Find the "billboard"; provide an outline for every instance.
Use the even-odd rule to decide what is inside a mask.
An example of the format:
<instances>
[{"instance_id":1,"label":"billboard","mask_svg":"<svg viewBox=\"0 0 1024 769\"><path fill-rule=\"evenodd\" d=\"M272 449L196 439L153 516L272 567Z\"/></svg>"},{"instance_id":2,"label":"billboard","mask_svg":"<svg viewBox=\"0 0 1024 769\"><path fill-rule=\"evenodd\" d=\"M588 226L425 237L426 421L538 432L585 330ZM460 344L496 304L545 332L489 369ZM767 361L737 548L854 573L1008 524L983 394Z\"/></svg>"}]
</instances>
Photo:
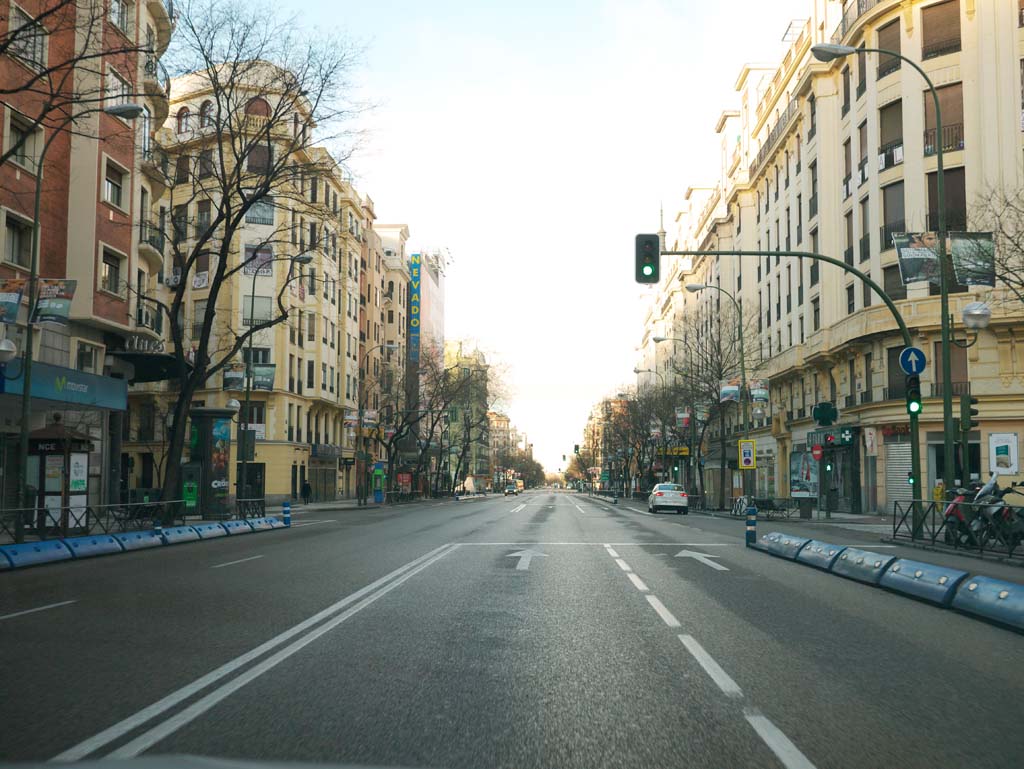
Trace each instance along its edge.
<instances>
[{"instance_id":1,"label":"billboard","mask_svg":"<svg viewBox=\"0 0 1024 769\"><path fill-rule=\"evenodd\" d=\"M22 296L27 283L27 279L19 278L0 280L0 322L7 323L16 323Z\"/></svg>"},{"instance_id":2,"label":"billboard","mask_svg":"<svg viewBox=\"0 0 1024 769\"><path fill-rule=\"evenodd\" d=\"M411 362L419 363L420 347L421 315L421 256L418 252L410 256L409 269L410 274L409 325L407 337L409 358Z\"/></svg>"},{"instance_id":3,"label":"billboard","mask_svg":"<svg viewBox=\"0 0 1024 769\"><path fill-rule=\"evenodd\" d=\"M950 246L949 250L956 280L961 285L978 285L995 286L995 246L992 232L949 232Z\"/></svg>"},{"instance_id":4,"label":"billboard","mask_svg":"<svg viewBox=\"0 0 1024 769\"><path fill-rule=\"evenodd\" d=\"M77 284L77 280L51 279L40 279L37 298L33 320L36 324L48 322L63 325L67 325L72 300L74 296Z\"/></svg>"},{"instance_id":5,"label":"billboard","mask_svg":"<svg viewBox=\"0 0 1024 769\"><path fill-rule=\"evenodd\" d=\"M899 268L903 284L925 281L938 285L940 279L937 249L938 245L938 235L934 232L920 232L916 233L896 233L892 236L893 244L897 251Z\"/></svg>"}]
</instances>

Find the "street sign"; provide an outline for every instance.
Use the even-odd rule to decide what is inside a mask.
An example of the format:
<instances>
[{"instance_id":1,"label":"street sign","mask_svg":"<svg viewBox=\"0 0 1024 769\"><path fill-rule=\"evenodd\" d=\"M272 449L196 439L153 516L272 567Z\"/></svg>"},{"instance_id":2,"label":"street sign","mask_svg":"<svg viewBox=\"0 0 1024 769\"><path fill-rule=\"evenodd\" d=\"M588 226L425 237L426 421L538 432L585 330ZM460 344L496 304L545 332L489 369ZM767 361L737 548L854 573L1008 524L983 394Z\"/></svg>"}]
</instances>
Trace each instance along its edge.
<instances>
[{"instance_id":1,"label":"street sign","mask_svg":"<svg viewBox=\"0 0 1024 769\"><path fill-rule=\"evenodd\" d=\"M750 440L738 440L739 452L739 469L756 469L756 441L752 439Z\"/></svg>"},{"instance_id":2,"label":"street sign","mask_svg":"<svg viewBox=\"0 0 1024 769\"><path fill-rule=\"evenodd\" d=\"M918 375L922 373L926 366L926 358L924 353L920 348L912 347L906 347L901 352L899 358L899 364L904 373L908 375Z\"/></svg>"},{"instance_id":3,"label":"street sign","mask_svg":"<svg viewBox=\"0 0 1024 769\"><path fill-rule=\"evenodd\" d=\"M820 444L815 444L812 448L812 456L816 461L820 461L823 457L823 446Z\"/></svg>"}]
</instances>

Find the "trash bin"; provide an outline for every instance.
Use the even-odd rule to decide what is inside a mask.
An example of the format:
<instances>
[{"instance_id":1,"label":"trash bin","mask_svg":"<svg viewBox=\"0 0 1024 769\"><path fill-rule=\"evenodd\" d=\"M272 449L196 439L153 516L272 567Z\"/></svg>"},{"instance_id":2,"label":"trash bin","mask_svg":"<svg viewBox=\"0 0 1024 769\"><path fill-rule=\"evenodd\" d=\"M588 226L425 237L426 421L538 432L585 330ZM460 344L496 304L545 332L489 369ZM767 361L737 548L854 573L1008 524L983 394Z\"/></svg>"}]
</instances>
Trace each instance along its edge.
<instances>
[{"instance_id":1,"label":"trash bin","mask_svg":"<svg viewBox=\"0 0 1024 769\"><path fill-rule=\"evenodd\" d=\"M802 519L811 519L812 515L813 505L814 500L811 498L801 498L797 500L798 504L799 516Z\"/></svg>"}]
</instances>

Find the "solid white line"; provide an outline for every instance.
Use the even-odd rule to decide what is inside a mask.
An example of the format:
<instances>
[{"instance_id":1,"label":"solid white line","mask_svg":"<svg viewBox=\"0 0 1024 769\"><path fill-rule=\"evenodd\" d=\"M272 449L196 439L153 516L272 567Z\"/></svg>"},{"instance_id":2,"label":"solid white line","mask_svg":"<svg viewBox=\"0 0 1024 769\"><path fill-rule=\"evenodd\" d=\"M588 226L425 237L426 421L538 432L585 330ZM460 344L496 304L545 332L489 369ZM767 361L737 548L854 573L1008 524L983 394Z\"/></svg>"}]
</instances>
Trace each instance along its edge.
<instances>
[{"instance_id":1,"label":"solid white line","mask_svg":"<svg viewBox=\"0 0 1024 769\"><path fill-rule=\"evenodd\" d=\"M642 592L648 592L648 586L633 572L626 574L635 587Z\"/></svg>"},{"instance_id":2,"label":"solid white line","mask_svg":"<svg viewBox=\"0 0 1024 769\"><path fill-rule=\"evenodd\" d=\"M743 713L746 719L762 739L787 769L816 769L813 765L789 739L786 735L767 718L754 708L746 708Z\"/></svg>"},{"instance_id":3,"label":"solid white line","mask_svg":"<svg viewBox=\"0 0 1024 769\"><path fill-rule=\"evenodd\" d=\"M678 636L679 639L722 691L729 697L743 697L742 690L735 682L692 636L683 634Z\"/></svg>"},{"instance_id":4,"label":"solid white line","mask_svg":"<svg viewBox=\"0 0 1024 769\"><path fill-rule=\"evenodd\" d=\"M397 587L413 576L456 549L456 544L434 556L327 622L321 625L240 675L222 685L180 712L112 752L106 757L116 759L133 758L200 716L233 693L279 664Z\"/></svg>"},{"instance_id":5,"label":"solid white line","mask_svg":"<svg viewBox=\"0 0 1024 769\"><path fill-rule=\"evenodd\" d=\"M624 572L628 572L632 571L630 566L624 560L620 558L616 558L615 560L617 564Z\"/></svg>"},{"instance_id":6,"label":"solid white line","mask_svg":"<svg viewBox=\"0 0 1024 769\"><path fill-rule=\"evenodd\" d=\"M574 503L573 504L580 513L584 513L583 509Z\"/></svg>"},{"instance_id":7,"label":"solid white line","mask_svg":"<svg viewBox=\"0 0 1024 769\"><path fill-rule=\"evenodd\" d=\"M615 558L619 557L618 553L609 545L605 544L604 546L611 557Z\"/></svg>"},{"instance_id":8,"label":"solid white line","mask_svg":"<svg viewBox=\"0 0 1024 769\"><path fill-rule=\"evenodd\" d=\"M646 595L647 600L666 624L670 627L680 627L680 623L655 595Z\"/></svg>"},{"instance_id":9,"label":"solid white line","mask_svg":"<svg viewBox=\"0 0 1024 769\"><path fill-rule=\"evenodd\" d=\"M335 523L339 521L333 520L321 520L319 521L313 521L300 523L296 524L292 524L290 528L298 528L311 525L317 525L323 523Z\"/></svg>"},{"instance_id":10,"label":"solid white line","mask_svg":"<svg viewBox=\"0 0 1024 769\"><path fill-rule=\"evenodd\" d=\"M391 580L441 552L447 552L451 545L445 544L400 567L251 650L159 700L116 724L55 756L53 761L73 761L81 759L165 712L179 703L302 632L306 630L377 589Z\"/></svg>"},{"instance_id":11,"label":"solid white line","mask_svg":"<svg viewBox=\"0 0 1024 769\"><path fill-rule=\"evenodd\" d=\"M76 603L76 600L70 600L51 604L33 608L4 615L0 615L0 620L4 620L38 612L71 604Z\"/></svg>"},{"instance_id":12,"label":"solid white line","mask_svg":"<svg viewBox=\"0 0 1024 769\"><path fill-rule=\"evenodd\" d=\"M265 556L262 555L258 555L250 557L220 564L209 567L215 569L259 559Z\"/></svg>"}]
</instances>

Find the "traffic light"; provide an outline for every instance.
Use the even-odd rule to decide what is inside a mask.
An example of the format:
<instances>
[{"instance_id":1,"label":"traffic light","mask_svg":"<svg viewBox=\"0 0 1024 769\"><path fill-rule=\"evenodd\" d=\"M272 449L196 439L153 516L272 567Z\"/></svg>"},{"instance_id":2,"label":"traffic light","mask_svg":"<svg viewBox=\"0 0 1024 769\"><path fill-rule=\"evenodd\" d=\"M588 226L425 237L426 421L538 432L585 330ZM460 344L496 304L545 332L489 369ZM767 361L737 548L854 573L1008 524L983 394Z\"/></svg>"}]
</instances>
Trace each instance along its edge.
<instances>
[{"instance_id":1,"label":"traffic light","mask_svg":"<svg viewBox=\"0 0 1024 769\"><path fill-rule=\"evenodd\" d=\"M825 461L825 471L827 472L831 472L833 468L833 465L831 460L830 459Z\"/></svg>"},{"instance_id":2,"label":"traffic light","mask_svg":"<svg viewBox=\"0 0 1024 769\"><path fill-rule=\"evenodd\" d=\"M920 413L922 409L922 403L920 381L919 375L907 375L905 381L906 405L908 414L912 415L916 415Z\"/></svg>"},{"instance_id":3,"label":"traffic light","mask_svg":"<svg viewBox=\"0 0 1024 769\"><path fill-rule=\"evenodd\" d=\"M912 472L908 472L907 476L907 480L908 484L913 486L915 482L915 480Z\"/></svg>"},{"instance_id":4,"label":"traffic light","mask_svg":"<svg viewBox=\"0 0 1024 769\"><path fill-rule=\"evenodd\" d=\"M655 234L637 234L635 245L635 276L636 282L646 284L657 284L660 279L660 237Z\"/></svg>"},{"instance_id":5,"label":"traffic light","mask_svg":"<svg viewBox=\"0 0 1024 769\"><path fill-rule=\"evenodd\" d=\"M563 462L567 461L566 460L566 455L563 455Z\"/></svg>"},{"instance_id":6,"label":"traffic light","mask_svg":"<svg viewBox=\"0 0 1024 769\"><path fill-rule=\"evenodd\" d=\"M978 408L974 408L978 403L978 399L970 395L962 395L960 403L961 407L960 428L962 432L969 432L970 430L979 426L979 422L975 419L979 414Z\"/></svg>"},{"instance_id":7,"label":"traffic light","mask_svg":"<svg viewBox=\"0 0 1024 769\"><path fill-rule=\"evenodd\" d=\"M574 446L574 454L578 455L580 452L579 446L580 445L576 444Z\"/></svg>"}]
</instances>

